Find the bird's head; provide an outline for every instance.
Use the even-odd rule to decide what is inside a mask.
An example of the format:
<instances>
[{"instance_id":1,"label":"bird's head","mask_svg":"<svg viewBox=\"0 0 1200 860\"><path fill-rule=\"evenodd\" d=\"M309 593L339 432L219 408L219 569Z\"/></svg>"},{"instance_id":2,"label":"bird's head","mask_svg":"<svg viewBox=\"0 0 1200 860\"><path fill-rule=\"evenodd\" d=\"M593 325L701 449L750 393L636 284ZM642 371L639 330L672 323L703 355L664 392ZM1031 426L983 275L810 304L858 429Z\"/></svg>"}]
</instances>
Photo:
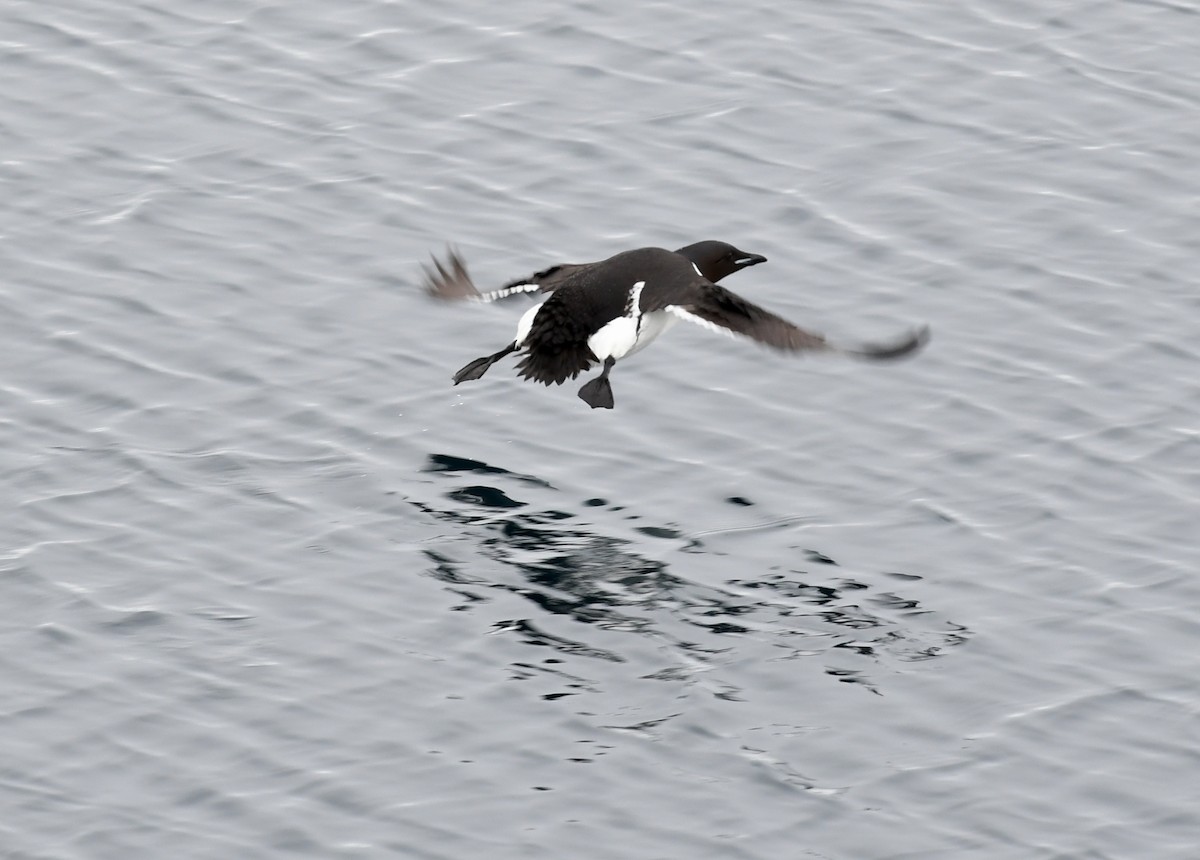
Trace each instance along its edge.
<instances>
[{"instance_id":1,"label":"bird's head","mask_svg":"<svg viewBox=\"0 0 1200 860\"><path fill-rule=\"evenodd\" d=\"M766 257L743 251L726 242L715 240L705 240L679 249L675 252L685 257L694 264L703 277L714 283L737 271L766 261Z\"/></svg>"}]
</instances>

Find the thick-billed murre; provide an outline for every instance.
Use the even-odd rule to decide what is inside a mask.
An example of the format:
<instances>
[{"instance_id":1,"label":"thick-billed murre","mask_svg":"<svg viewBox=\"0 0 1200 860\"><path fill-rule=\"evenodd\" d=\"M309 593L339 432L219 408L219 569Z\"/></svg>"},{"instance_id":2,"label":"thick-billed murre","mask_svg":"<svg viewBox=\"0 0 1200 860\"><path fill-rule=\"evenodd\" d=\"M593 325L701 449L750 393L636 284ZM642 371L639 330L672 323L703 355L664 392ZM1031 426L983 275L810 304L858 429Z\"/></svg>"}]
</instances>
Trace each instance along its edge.
<instances>
[{"instance_id":1,"label":"thick-billed murre","mask_svg":"<svg viewBox=\"0 0 1200 860\"><path fill-rule=\"evenodd\" d=\"M480 378L493 363L513 352L523 353L517 367L522 377L548 384L559 384L602 362L601 375L582 385L578 395L593 408L612 408L614 403L609 376L616 361L642 349L680 318L730 336L743 335L779 350L791 352L814 351L838 352L868 359L887 360L911 354L929 340L928 328L920 328L891 343L840 348L717 285L716 281L743 268L766 262L764 256L746 253L723 241L707 240L671 252L660 248L643 248L622 252L602 261L586 264L560 264L486 293L478 292L457 252L450 251L446 265L434 258L434 269L425 268L426 290L437 298L491 301L526 292L550 292L550 296L521 316L514 341L499 351L468 363L453 376L454 384Z\"/></svg>"}]
</instances>

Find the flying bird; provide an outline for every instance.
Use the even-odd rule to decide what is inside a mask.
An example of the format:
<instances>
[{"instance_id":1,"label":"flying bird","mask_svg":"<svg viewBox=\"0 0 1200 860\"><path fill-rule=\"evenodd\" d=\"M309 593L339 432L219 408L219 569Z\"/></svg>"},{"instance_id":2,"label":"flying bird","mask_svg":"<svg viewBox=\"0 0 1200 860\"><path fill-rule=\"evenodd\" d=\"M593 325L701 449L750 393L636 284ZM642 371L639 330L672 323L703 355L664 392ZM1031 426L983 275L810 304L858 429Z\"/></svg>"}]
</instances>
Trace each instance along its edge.
<instances>
[{"instance_id":1,"label":"flying bird","mask_svg":"<svg viewBox=\"0 0 1200 860\"><path fill-rule=\"evenodd\" d=\"M595 263L556 265L488 292L480 292L473 283L459 254L451 250L445 263L433 258L433 268L424 268L426 291L434 297L491 302L521 293L546 292L550 296L521 316L514 339L503 349L468 363L453 376L454 385L479 378L495 363L513 352L522 354L516 369L522 377L546 384L561 384L600 363L602 372L579 389L579 397L593 408L614 408L614 399L609 376L616 362L642 349L680 319L726 335L748 337L775 349L788 352L835 352L872 360L889 360L912 354L929 340L928 327L919 328L892 342L839 348L814 332L807 331L716 284L729 274L766 261L764 256L744 252L725 242L708 239L673 251L657 248L631 249Z\"/></svg>"}]
</instances>

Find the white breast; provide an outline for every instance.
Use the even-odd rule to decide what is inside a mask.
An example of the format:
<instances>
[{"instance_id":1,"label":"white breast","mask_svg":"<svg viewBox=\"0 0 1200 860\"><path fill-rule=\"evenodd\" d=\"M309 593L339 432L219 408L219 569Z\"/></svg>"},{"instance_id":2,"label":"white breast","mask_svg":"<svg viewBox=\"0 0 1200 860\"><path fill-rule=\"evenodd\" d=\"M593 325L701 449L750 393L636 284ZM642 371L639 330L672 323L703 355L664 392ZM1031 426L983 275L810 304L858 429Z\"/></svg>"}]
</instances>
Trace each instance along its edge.
<instances>
[{"instance_id":1,"label":"white breast","mask_svg":"<svg viewBox=\"0 0 1200 860\"><path fill-rule=\"evenodd\" d=\"M625 315L614 318L589 337L588 346L594 355L602 361L610 357L618 359L629 353L636 345L642 313L640 307L640 296L646 282L640 281L633 285L625 305Z\"/></svg>"},{"instance_id":2,"label":"white breast","mask_svg":"<svg viewBox=\"0 0 1200 860\"><path fill-rule=\"evenodd\" d=\"M609 358L620 359L643 348L666 329L674 320L662 312L658 311L643 314L640 308L640 297L646 282L639 281L632 288L626 307L626 314L610 321L588 339L588 347L597 358L603 360Z\"/></svg>"}]
</instances>

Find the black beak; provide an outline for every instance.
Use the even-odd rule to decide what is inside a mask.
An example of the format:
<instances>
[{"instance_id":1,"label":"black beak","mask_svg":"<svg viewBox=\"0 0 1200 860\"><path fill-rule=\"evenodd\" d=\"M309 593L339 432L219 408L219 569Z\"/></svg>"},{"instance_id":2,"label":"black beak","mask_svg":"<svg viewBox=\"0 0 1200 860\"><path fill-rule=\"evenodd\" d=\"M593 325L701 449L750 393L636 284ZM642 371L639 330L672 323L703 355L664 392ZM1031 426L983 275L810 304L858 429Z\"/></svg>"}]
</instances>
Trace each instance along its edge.
<instances>
[{"instance_id":1,"label":"black beak","mask_svg":"<svg viewBox=\"0 0 1200 860\"><path fill-rule=\"evenodd\" d=\"M764 256L752 254L746 254L735 259L735 263L739 268L743 268L766 262L767 258Z\"/></svg>"}]
</instances>

